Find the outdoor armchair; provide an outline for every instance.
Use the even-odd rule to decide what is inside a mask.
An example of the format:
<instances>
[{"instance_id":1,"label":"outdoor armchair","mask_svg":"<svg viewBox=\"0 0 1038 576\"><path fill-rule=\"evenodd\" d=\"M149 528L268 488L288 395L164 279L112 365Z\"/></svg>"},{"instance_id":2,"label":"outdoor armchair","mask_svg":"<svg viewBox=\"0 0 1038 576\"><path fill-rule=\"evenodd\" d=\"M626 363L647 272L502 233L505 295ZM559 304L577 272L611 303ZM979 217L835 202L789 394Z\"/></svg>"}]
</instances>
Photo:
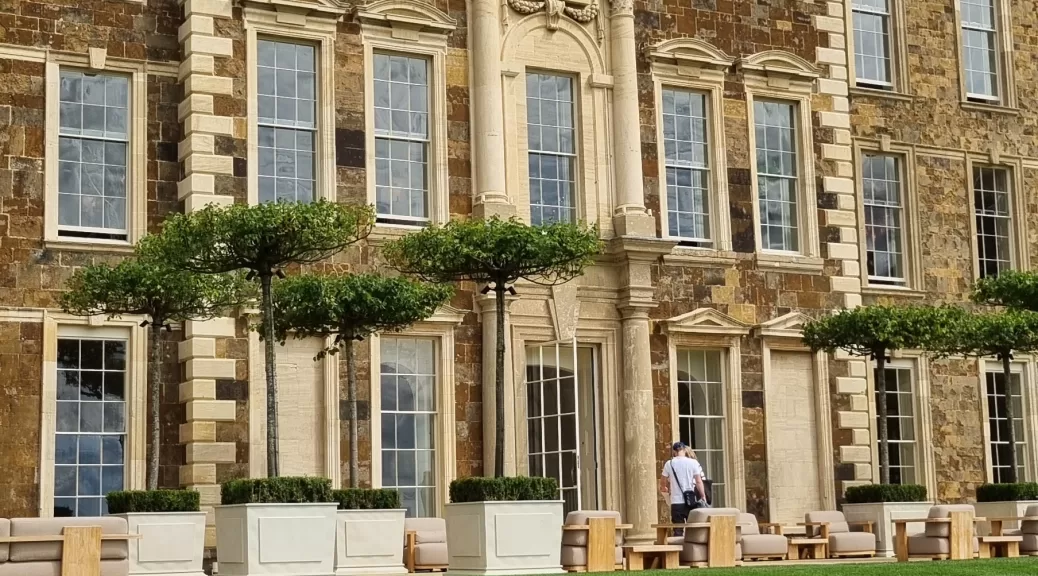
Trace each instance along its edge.
<instances>
[{"instance_id":1,"label":"outdoor armchair","mask_svg":"<svg viewBox=\"0 0 1038 576\"><path fill-rule=\"evenodd\" d=\"M657 530L657 544L679 543L683 547L680 557L681 564L696 566L723 567L734 566L737 561L742 559L742 554L737 523L740 511L734 508L709 508L694 510L690 513L687 524L661 524L653 525ZM676 528L684 529L684 536L679 540L670 536L671 531Z\"/></svg>"},{"instance_id":2,"label":"outdoor armchair","mask_svg":"<svg viewBox=\"0 0 1038 576\"><path fill-rule=\"evenodd\" d=\"M405 523L405 542L404 559L408 572L414 572L422 570L437 571L446 570L448 565L447 533L445 520L441 518L406 518Z\"/></svg>"},{"instance_id":3,"label":"outdoor armchair","mask_svg":"<svg viewBox=\"0 0 1038 576\"><path fill-rule=\"evenodd\" d=\"M967 505L940 505L931 507L926 519L903 519L895 520L895 550L899 561L907 561L911 558L949 559L967 559L972 558L979 553L980 545L976 536L975 523L986 521L975 516L974 506ZM907 536L906 524L922 522L926 525L922 534Z\"/></svg>"},{"instance_id":4,"label":"outdoor armchair","mask_svg":"<svg viewBox=\"0 0 1038 576\"><path fill-rule=\"evenodd\" d=\"M741 546L742 558L746 560L755 560L766 559L783 560L787 558L788 546L787 538L781 534L761 533L756 517L752 514L742 513L738 516L737 525L740 533L739 542Z\"/></svg>"},{"instance_id":5,"label":"outdoor armchair","mask_svg":"<svg viewBox=\"0 0 1038 576\"><path fill-rule=\"evenodd\" d=\"M828 556L832 558L845 557L870 557L876 555L876 538L872 531L872 522L849 523L841 511L816 511L805 514L805 524L809 537L817 537L828 541ZM850 526L860 526L862 531L852 531Z\"/></svg>"},{"instance_id":6,"label":"outdoor armchair","mask_svg":"<svg viewBox=\"0 0 1038 576\"><path fill-rule=\"evenodd\" d=\"M621 523L620 513L613 511L574 511L567 514L563 528L561 562L564 570L574 572L605 572L623 568L623 531L632 527Z\"/></svg>"}]
</instances>

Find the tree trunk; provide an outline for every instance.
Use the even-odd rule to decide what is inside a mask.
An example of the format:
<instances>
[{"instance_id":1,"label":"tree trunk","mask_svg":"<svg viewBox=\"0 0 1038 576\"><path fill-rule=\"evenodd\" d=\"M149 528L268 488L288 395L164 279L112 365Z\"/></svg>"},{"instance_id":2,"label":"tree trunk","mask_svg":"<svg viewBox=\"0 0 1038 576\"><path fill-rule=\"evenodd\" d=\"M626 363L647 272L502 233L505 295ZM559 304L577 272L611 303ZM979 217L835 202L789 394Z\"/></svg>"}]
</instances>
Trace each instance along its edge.
<instances>
[{"instance_id":1,"label":"tree trunk","mask_svg":"<svg viewBox=\"0 0 1038 576\"><path fill-rule=\"evenodd\" d=\"M346 357L348 386L347 391L347 400L349 405L350 417L349 443L350 447L350 488L357 488L359 484L359 432L356 373L354 342L352 338L344 338L342 346Z\"/></svg>"},{"instance_id":2,"label":"tree trunk","mask_svg":"<svg viewBox=\"0 0 1038 576\"><path fill-rule=\"evenodd\" d=\"M504 476L504 451L505 443L504 404L504 379L506 346L505 339L505 282L497 282L495 286L496 308L496 347L495 380L495 467L494 476L499 477Z\"/></svg>"},{"instance_id":3,"label":"tree trunk","mask_svg":"<svg viewBox=\"0 0 1038 576\"><path fill-rule=\"evenodd\" d=\"M1016 433L1014 419L1015 416L1013 403L1011 379L1011 366L1012 354L1009 353L1001 355L1003 367L1003 371L1006 405L1006 417L1008 421L1008 425L1007 440L1010 446L1008 463L1009 469L1006 480L1010 483L1017 483L1017 477Z\"/></svg>"},{"instance_id":4,"label":"tree trunk","mask_svg":"<svg viewBox=\"0 0 1038 576\"><path fill-rule=\"evenodd\" d=\"M886 380L885 369L886 359L885 350L876 355L876 376L875 380L877 396L876 400L878 416L878 446L880 477L880 484L890 484L890 466L888 436L888 416L886 390Z\"/></svg>"},{"instance_id":5,"label":"tree trunk","mask_svg":"<svg viewBox=\"0 0 1038 576\"><path fill-rule=\"evenodd\" d=\"M274 338L272 284L272 275L261 275L263 319L264 319L265 366L267 395L267 477L279 477L278 423L277 414L277 399L276 360Z\"/></svg>"},{"instance_id":6,"label":"tree trunk","mask_svg":"<svg viewBox=\"0 0 1038 576\"><path fill-rule=\"evenodd\" d=\"M150 325L150 357L148 374L150 397L149 447L147 481L147 490L157 490L158 486L160 454L160 412L161 390L161 323L153 321Z\"/></svg>"}]
</instances>

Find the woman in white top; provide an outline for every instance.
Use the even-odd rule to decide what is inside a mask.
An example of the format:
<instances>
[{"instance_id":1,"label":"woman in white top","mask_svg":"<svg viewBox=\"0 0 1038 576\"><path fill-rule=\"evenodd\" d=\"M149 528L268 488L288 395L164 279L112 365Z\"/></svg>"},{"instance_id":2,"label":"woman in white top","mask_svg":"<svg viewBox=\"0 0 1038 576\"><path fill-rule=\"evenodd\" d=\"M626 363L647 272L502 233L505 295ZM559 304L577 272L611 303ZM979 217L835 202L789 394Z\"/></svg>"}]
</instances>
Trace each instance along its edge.
<instances>
[{"instance_id":1,"label":"woman in white top","mask_svg":"<svg viewBox=\"0 0 1038 576\"><path fill-rule=\"evenodd\" d=\"M675 524L685 524L691 510L685 502L683 492L695 490L699 499L705 501L704 471L696 459L690 458L689 454L694 454L685 444L679 441L672 445L672 459L665 464L659 481L659 487L661 492L670 496L671 513L671 522ZM675 529L675 535L683 535L683 530Z\"/></svg>"}]
</instances>

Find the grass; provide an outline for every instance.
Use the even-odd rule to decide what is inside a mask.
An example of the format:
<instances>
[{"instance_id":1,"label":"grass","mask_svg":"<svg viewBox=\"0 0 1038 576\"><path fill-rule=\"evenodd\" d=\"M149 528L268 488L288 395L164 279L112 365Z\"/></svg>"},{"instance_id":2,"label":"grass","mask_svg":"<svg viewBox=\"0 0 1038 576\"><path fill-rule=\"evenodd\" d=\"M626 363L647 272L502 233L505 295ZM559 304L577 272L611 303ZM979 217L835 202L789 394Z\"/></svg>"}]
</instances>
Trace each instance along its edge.
<instances>
[{"instance_id":1,"label":"grass","mask_svg":"<svg viewBox=\"0 0 1038 576\"><path fill-rule=\"evenodd\" d=\"M756 567L751 564L733 569L712 569L687 571L683 574L710 576L890 576L979 576L1032 575L1038 574L1038 558L984 560L893 563L766 566ZM636 573L644 576L674 576L683 572L657 570Z\"/></svg>"}]
</instances>

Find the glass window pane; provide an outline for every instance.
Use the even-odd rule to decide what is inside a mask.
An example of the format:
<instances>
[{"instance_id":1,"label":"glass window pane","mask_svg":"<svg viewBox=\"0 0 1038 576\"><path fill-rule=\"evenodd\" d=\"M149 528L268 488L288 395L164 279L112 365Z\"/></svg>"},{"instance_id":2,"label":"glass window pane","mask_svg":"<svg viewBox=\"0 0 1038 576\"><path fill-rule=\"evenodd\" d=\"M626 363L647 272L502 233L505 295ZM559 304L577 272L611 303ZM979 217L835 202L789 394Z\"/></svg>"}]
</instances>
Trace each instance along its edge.
<instances>
[{"instance_id":1,"label":"glass window pane","mask_svg":"<svg viewBox=\"0 0 1038 576\"><path fill-rule=\"evenodd\" d=\"M757 100L754 104L754 116L758 173L758 194L762 245L763 249L798 252L797 154L794 115L795 104Z\"/></svg>"},{"instance_id":2,"label":"glass window pane","mask_svg":"<svg viewBox=\"0 0 1038 576\"><path fill-rule=\"evenodd\" d=\"M529 73L526 77L527 87L527 145L531 169L529 176L531 219L532 224L546 224L559 221L571 222L576 216L575 195L568 192L575 189L575 157L577 144L574 134L574 109L572 77L537 73Z\"/></svg>"}]
</instances>

